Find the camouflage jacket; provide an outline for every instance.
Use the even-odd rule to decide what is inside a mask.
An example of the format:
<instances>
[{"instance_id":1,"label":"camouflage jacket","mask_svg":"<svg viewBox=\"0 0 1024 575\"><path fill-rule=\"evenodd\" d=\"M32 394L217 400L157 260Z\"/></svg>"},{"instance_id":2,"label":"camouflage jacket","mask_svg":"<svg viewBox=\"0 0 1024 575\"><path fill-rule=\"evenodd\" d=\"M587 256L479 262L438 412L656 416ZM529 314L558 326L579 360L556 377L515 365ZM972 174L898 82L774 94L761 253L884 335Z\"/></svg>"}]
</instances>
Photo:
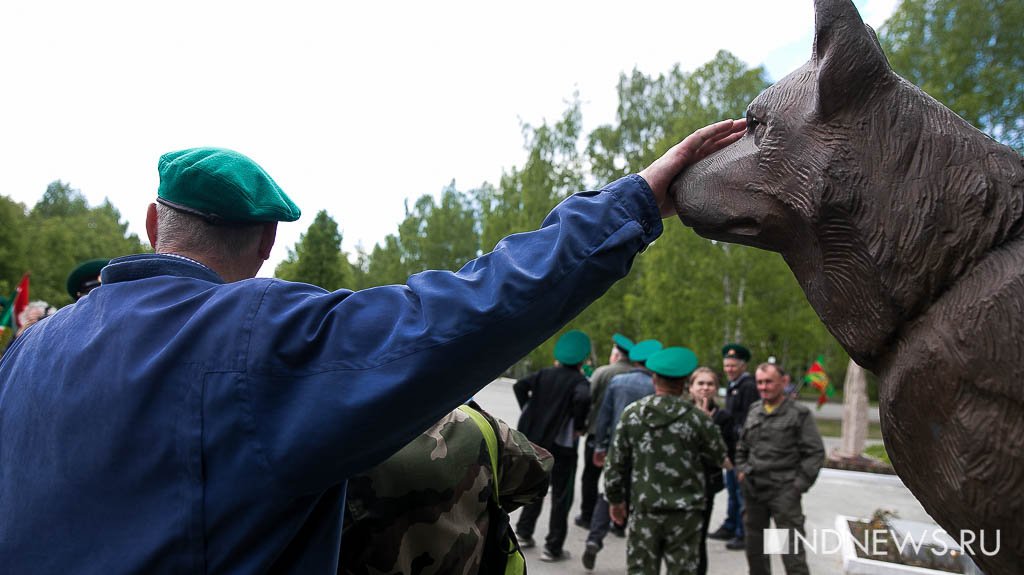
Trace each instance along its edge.
<instances>
[{"instance_id":1,"label":"camouflage jacket","mask_svg":"<svg viewBox=\"0 0 1024 575\"><path fill-rule=\"evenodd\" d=\"M748 489L760 492L791 485L801 492L806 491L814 482L824 462L825 453L822 440L810 409L795 401L787 399L770 413L765 412L762 401L755 402L751 407L737 445L735 463L737 471L744 473Z\"/></svg>"},{"instance_id":2,"label":"camouflage jacket","mask_svg":"<svg viewBox=\"0 0 1024 575\"><path fill-rule=\"evenodd\" d=\"M682 397L667 395L656 395L643 398L629 405L622 414L609 455L605 473L606 496L611 504L625 501L625 485L630 484L631 508L643 511L696 510L704 508L705 492L705 463L719 466L726 456L726 448L718 428L706 414Z\"/></svg>"},{"instance_id":3,"label":"camouflage jacket","mask_svg":"<svg viewBox=\"0 0 1024 575\"><path fill-rule=\"evenodd\" d=\"M346 574L475 574L478 570L488 525L487 501L493 495L491 462L482 434L470 417L456 409L380 465L349 480L339 571ZM524 435L485 413L486 418L496 424L500 455L500 499L502 508L511 511L546 494L553 460L548 452L531 444Z\"/></svg>"}]
</instances>

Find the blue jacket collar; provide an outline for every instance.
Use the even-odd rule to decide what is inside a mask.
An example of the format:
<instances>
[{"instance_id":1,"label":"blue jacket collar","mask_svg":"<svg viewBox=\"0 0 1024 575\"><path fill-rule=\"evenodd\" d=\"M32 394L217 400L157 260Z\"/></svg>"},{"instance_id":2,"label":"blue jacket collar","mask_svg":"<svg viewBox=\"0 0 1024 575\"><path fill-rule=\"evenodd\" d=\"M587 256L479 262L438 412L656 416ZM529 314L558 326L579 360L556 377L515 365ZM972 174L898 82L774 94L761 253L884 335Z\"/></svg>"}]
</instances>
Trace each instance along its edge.
<instances>
[{"instance_id":1,"label":"blue jacket collar","mask_svg":"<svg viewBox=\"0 0 1024 575\"><path fill-rule=\"evenodd\" d=\"M109 284L148 278L158 276L170 276L194 278L219 284L225 283L221 277L205 265L185 257L171 254L137 254L113 259L101 272L102 284Z\"/></svg>"}]
</instances>

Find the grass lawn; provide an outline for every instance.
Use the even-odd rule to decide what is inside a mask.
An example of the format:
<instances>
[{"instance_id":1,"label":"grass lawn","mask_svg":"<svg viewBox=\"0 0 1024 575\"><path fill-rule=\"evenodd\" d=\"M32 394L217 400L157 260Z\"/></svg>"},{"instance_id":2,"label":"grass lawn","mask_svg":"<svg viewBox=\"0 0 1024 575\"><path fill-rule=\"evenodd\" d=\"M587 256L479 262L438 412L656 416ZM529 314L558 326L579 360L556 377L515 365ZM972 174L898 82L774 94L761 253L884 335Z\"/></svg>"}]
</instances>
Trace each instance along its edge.
<instances>
[{"instance_id":1,"label":"grass lawn","mask_svg":"<svg viewBox=\"0 0 1024 575\"><path fill-rule=\"evenodd\" d=\"M822 436L837 437L841 437L841 420L817 419L816 423ZM879 423L873 422L869 422L868 435L866 436L870 439L882 439Z\"/></svg>"},{"instance_id":2,"label":"grass lawn","mask_svg":"<svg viewBox=\"0 0 1024 575\"><path fill-rule=\"evenodd\" d=\"M883 445L873 445L865 447L864 451L864 455L877 459L891 466L892 464L890 459Z\"/></svg>"}]
</instances>

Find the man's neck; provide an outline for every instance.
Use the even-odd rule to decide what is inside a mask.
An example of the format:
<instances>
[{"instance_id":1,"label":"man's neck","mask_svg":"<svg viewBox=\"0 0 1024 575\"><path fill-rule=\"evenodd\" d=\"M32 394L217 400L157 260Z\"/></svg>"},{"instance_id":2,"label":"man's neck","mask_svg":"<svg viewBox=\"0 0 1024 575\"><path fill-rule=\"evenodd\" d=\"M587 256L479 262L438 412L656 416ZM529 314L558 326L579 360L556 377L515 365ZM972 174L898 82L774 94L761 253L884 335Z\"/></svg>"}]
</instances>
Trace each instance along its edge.
<instances>
[{"instance_id":1,"label":"man's neck","mask_svg":"<svg viewBox=\"0 0 1024 575\"><path fill-rule=\"evenodd\" d=\"M683 389L674 389L662 387L655 385L655 396L683 396Z\"/></svg>"},{"instance_id":2,"label":"man's neck","mask_svg":"<svg viewBox=\"0 0 1024 575\"><path fill-rule=\"evenodd\" d=\"M169 250L159 250L157 254L181 258L188 260L201 265L211 270L219 276L227 283L253 278L255 274L250 274L248 270L244 271L239 270L237 265L228 265L221 261L204 255L182 250Z\"/></svg>"},{"instance_id":3,"label":"man's neck","mask_svg":"<svg viewBox=\"0 0 1024 575\"><path fill-rule=\"evenodd\" d=\"M763 400L765 405L773 409L777 408L780 405L786 400L785 395L781 395L773 402L768 402L767 400Z\"/></svg>"}]
</instances>

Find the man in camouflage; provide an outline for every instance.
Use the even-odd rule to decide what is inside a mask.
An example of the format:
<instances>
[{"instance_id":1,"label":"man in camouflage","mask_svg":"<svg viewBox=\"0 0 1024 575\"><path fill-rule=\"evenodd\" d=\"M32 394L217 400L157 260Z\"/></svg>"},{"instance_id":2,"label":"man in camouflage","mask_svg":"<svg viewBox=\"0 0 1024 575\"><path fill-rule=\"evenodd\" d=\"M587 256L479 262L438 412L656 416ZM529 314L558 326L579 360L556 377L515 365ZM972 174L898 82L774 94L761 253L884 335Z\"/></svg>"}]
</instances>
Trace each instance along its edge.
<instances>
[{"instance_id":1,"label":"man in camouflage","mask_svg":"<svg viewBox=\"0 0 1024 575\"><path fill-rule=\"evenodd\" d=\"M780 366L764 362L756 369L756 384L761 400L751 406L737 446L735 466L745 502L746 553L750 575L767 575L771 572L768 556L763 553L763 530L769 527L769 520L774 518L776 528L789 530L787 545L790 552L781 555L788 575L809 573L803 549L792 532L804 533L804 517L802 513L801 498L814 482L824 462L823 443L809 408L785 396L784 389L789 379Z\"/></svg>"},{"instance_id":2,"label":"man in camouflage","mask_svg":"<svg viewBox=\"0 0 1024 575\"><path fill-rule=\"evenodd\" d=\"M349 480L339 573L358 575L381 573L413 573L422 574L476 573L479 569L489 524L488 501L493 495L493 472L488 451L479 427L466 413L457 408L380 465ZM482 412L496 430L500 456L499 497L502 509L509 512L545 495L553 460L547 451L531 444L525 436L500 420Z\"/></svg>"},{"instance_id":3,"label":"man in camouflage","mask_svg":"<svg viewBox=\"0 0 1024 575\"><path fill-rule=\"evenodd\" d=\"M705 504L705 463L721 465L726 458L726 449L718 428L707 415L683 397L687 377L697 366L696 356L686 348L672 347L653 354L645 363L653 375L655 394L632 403L623 412L607 462L605 485L613 519L620 520L626 516L625 494L627 481L631 484L627 554L627 570L630 575L657 575L663 559L668 574L691 574L697 571L703 508Z\"/></svg>"}]
</instances>

